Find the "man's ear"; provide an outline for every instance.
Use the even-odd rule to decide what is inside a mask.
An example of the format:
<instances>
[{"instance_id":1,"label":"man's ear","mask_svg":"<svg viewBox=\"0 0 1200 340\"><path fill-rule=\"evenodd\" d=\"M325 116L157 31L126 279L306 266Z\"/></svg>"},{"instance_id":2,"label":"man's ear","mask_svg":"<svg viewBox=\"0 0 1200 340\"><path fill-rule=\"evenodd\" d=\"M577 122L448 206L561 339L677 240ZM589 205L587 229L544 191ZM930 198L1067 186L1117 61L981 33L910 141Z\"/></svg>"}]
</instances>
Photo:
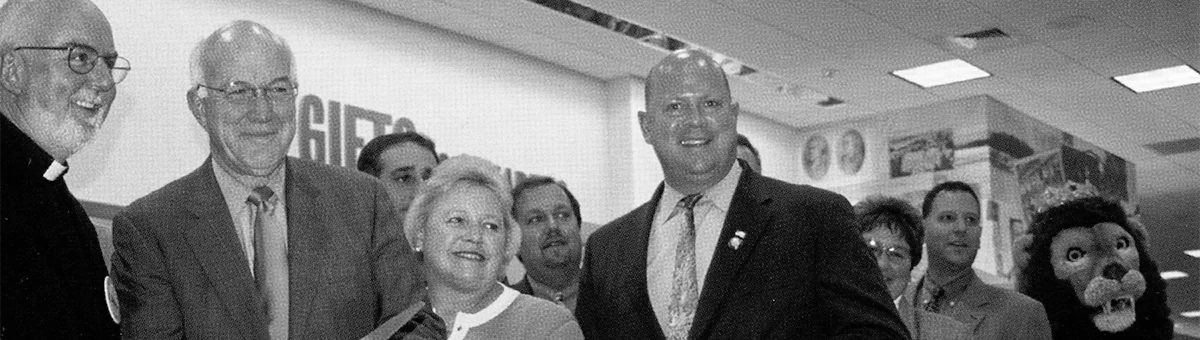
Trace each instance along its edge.
<instances>
[{"instance_id":1,"label":"man's ear","mask_svg":"<svg viewBox=\"0 0 1200 340\"><path fill-rule=\"evenodd\" d=\"M2 55L0 55L0 87L16 95L23 93L24 89L23 79L24 63L17 54L10 50Z\"/></svg>"},{"instance_id":2,"label":"man's ear","mask_svg":"<svg viewBox=\"0 0 1200 340\"><path fill-rule=\"evenodd\" d=\"M648 113L644 111L639 111L638 114L639 123L643 138L646 143L649 143L648 125L650 124L649 119L650 119Z\"/></svg>"},{"instance_id":3,"label":"man's ear","mask_svg":"<svg viewBox=\"0 0 1200 340\"><path fill-rule=\"evenodd\" d=\"M199 86L198 85L187 91L186 96L188 106L194 117L199 122L201 126L207 129L207 125L206 123L207 117L203 108L204 104L198 93Z\"/></svg>"}]
</instances>

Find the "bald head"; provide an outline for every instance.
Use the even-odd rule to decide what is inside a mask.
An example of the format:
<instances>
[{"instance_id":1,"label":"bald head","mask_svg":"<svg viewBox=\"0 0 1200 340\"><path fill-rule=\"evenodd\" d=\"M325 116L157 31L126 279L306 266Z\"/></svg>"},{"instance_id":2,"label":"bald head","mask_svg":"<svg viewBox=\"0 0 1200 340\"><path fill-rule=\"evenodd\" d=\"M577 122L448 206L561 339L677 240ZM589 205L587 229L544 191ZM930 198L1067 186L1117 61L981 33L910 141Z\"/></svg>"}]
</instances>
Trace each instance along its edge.
<instances>
[{"instance_id":1,"label":"bald head","mask_svg":"<svg viewBox=\"0 0 1200 340\"><path fill-rule=\"evenodd\" d=\"M216 68L231 64L270 63L286 63L289 70L289 76L292 81L296 81L294 57L290 48L284 39L259 23L246 20L238 20L221 27L197 44L191 55L191 76L193 84L204 84L214 86L221 86L225 84L210 84L211 79L205 79L206 75L211 75Z\"/></svg>"},{"instance_id":2,"label":"bald head","mask_svg":"<svg viewBox=\"0 0 1200 340\"><path fill-rule=\"evenodd\" d=\"M88 0L53 0L49 1L29 0L9 0L0 9L0 53L8 52L16 46L40 46L50 43L61 27L68 23L77 22L95 22L95 28L103 31L107 36L112 37L111 28L106 18L97 6Z\"/></svg>"},{"instance_id":3,"label":"bald head","mask_svg":"<svg viewBox=\"0 0 1200 340\"><path fill-rule=\"evenodd\" d=\"M706 53L698 50L678 50L663 59L651 69L648 75L645 90L645 98L648 106L655 92L662 92L665 85L677 86L684 85L693 85L702 83L706 86L712 86L724 88L724 93L727 97L729 93L727 78L721 66Z\"/></svg>"},{"instance_id":4,"label":"bald head","mask_svg":"<svg viewBox=\"0 0 1200 340\"><path fill-rule=\"evenodd\" d=\"M663 169L666 183L673 189L685 194L699 193L714 185L726 176L734 163L738 106L732 99L724 72L712 58L703 52L694 50L683 50L671 54L650 70L646 83L646 112L639 112L639 121L645 141L653 147Z\"/></svg>"}]
</instances>

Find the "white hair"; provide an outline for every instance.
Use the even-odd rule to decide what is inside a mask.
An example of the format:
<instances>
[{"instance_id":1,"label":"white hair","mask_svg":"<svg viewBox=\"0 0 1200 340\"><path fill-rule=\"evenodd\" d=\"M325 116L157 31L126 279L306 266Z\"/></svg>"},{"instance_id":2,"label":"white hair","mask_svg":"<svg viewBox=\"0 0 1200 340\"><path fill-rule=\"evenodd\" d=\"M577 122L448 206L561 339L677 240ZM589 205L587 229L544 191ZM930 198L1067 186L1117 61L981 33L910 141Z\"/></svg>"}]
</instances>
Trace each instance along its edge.
<instances>
[{"instance_id":1,"label":"white hair","mask_svg":"<svg viewBox=\"0 0 1200 340\"><path fill-rule=\"evenodd\" d=\"M193 49L189 58L191 86L193 88L198 88L199 94L203 96L205 92L204 87L197 87L201 84L212 86L211 84L204 84L205 75L204 71L203 62L208 53L212 43L235 26L250 24L262 29L261 33L272 40L287 52L287 55L290 66L289 77L293 83L297 83L297 76L296 65L294 55L290 47L285 39L259 24L251 21L243 20L238 20L229 23L216 30L208 36L200 40Z\"/></svg>"}]
</instances>

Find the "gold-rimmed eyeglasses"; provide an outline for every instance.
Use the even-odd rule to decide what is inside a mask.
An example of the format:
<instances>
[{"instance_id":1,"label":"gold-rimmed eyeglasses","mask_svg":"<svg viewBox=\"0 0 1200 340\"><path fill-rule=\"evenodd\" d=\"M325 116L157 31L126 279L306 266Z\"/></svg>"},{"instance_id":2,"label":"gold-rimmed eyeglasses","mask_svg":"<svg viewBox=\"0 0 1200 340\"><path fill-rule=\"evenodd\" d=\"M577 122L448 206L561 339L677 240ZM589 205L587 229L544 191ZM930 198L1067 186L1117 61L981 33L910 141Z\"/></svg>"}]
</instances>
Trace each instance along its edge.
<instances>
[{"instance_id":1,"label":"gold-rimmed eyeglasses","mask_svg":"<svg viewBox=\"0 0 1200 340\"><path fill-rule=\"evenodd\" d=\"M99 60L103 60L110 70L114 84L122 82L131 69L129 61L115 53L108 55L101 55L93 47L86 45L73 44L66 46L22 46L14 48L13 51L24 50L63 50L67 51L66 61L70 69L77 74L87 74L92 71Z\"/></svg>"}]
</instances>

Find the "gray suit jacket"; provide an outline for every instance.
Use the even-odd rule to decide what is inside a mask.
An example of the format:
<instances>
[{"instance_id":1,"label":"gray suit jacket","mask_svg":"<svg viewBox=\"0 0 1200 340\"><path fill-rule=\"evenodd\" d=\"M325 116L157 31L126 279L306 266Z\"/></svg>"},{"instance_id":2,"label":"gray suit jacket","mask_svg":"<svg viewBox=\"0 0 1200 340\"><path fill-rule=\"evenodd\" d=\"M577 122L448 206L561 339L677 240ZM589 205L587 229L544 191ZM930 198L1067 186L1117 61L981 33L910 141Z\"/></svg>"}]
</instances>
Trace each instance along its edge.
<instances>
[{"instance_id":1,"label":"gray suit jacket","mask_svg":"<svg viewBox=\"0 0 1200 340\"><path fill-rule=\"evenodd\" d=\"M911 284L906 292L899 311L906 325L920 327L919 332L914 332L914 338L925 339L964 339L962 326L971 335L970 339L985 340L1021 339L1026 340L1052 340L1049 322L1042 304L1016 291L988 285L982 282L973 272L971 281L962 295L962 299L957 307L936 314L925 312L919 304L919 284ZM914 317L927 316L922 322L915 322ZM944 320L945 316L954 320Z\"/></svg>"},{"instance_id":2,"label":"gray suit jacket","mask_svg":"<svg viewBox=\"0 0 1200 340\"><path fill-rule=\"evenodd\" d=\"M122 314L121 326L124 339L267 339L267 316L226 204L214 176L211 159L190 174L138 200L114 217L114 251L112 263ZM291 339L357 339L420 298L422 278L402 232L391 203L381 183L362 173L289 157L285 184L288 231L290 296L289 331Z\"/></svg>"}]
</instances>

